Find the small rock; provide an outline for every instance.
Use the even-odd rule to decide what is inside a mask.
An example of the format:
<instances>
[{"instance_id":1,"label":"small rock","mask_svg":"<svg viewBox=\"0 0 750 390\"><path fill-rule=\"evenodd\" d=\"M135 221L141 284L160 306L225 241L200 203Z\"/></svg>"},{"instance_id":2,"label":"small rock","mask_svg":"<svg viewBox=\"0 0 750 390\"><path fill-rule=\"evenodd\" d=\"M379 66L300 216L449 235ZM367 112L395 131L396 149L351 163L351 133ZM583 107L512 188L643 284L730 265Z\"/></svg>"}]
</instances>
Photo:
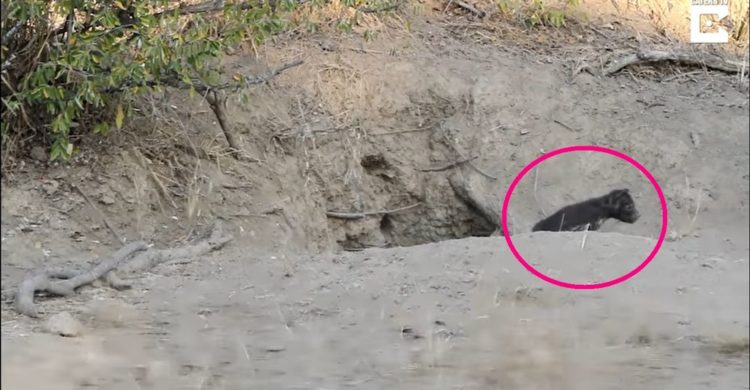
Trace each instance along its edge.
<instances>
[{"instance_id":1,"label":"small rock","mask_svg":"<svg viewBox=\"0 0 750 390\"><path fill-rule=\"evenodd\" d=\"M45 148L38 146L36 146L31 149L30 156L35 160L42 162L46 162L49 158L49 157Z\"/></svg>"},{"instance_id":2,"label":"small rock","mask_svg":"<svg viewBox=\"0 0 750 390\"><path fill-rule=\"evenodd\" d=\"M415 340L423 338L423 336L422 336L416 332L413 328L406 326L408 327L403 327L401 330L401 334L402 338L411 340Z\"/></svg>"},{"instance_id":3,"label":"small rock","mask_svg":"<svg viewBox=\"0 0 750 390\"><path fill-rule=\"evenodd\" d=\"M520 133L521 135L525 135L529 133L529 130L524 129L520 131Z\"/></svg>"},{"instance_id":4,"label":"small rock","mask_svg":"<svg viewBox=\"0 0 750 390\"><path fill-rule=\"evenodd\" d=\"M154 360L147 363L131 367L130 371L133 378L140 386L138 388L154 388L155 384L161 380L165 380L169 375L173 368L169 362Z\"/></svg>"},{"instance_id":5,"label":"small rock","mask_svg":"<svg viewBox=\"0 0 750 390\"><path fill-rule=\"evenodd\" d=\"M113 327L124 327L137 321L138 317L138 313L135 307L125 302L113 299L107 299L94 302L89 308L89 312L92 316L95 323L102 325Z\"/></svg>"},{"instance_id":6,"label":"small rock","mask_svg":"<svg viewBox=\"0 0 750 390\"><path fill-rule=\"evenodd\" d=\"M103 204L107 205L111 205L115 203L115 194L107 186L103 185L94 193L98 195L98 201Z\"/></svg>"},{"instance_id":7,"label":"small rock","mask_svg":"<svg viewBox=\"0 0 750 390\"><path fill-rule=\"evenodd\" d=\"M59 188L59 184L57 181L53 180L48 180L42 183L42 190L49 196L53 195L58 189Z\"/></svg>"},{"instance_id":8,"label":"small rock","mask_svg":"<svg viewBox=\"0 0 750 390\"><path fill-rule=\"evenodd\" d=\"M99 201L103 204L107 205L111 205L115 203L115 202L114 198L106 194L104 194L100 197Z\"/></svg>"},{"instance_id":9,"label":"small rock","mask_svg":"<svg viewBox=\"0 0 750 390\"><path fill-rule=\"evenodd\" d=\"M59 180L64 178L68 176L67 172L63 169L55 169L48 174L50 178Z\"/></svg>"},{"instance_id":10,"label":"small rock","mask_svg":"<svg viewBox=\"0 0 750 390\"><path fill-rule=\"evenodd\" d=\"M337 50L338 46L336 43L330 40L324 40L320 42L319 43L320 47L325 51L327 51L332 52Z\"/></svg>"},{"instance_id":11,"label":"small rock","mask_svg":"<svg viewBox=\"0 0 750 390\"><path fill-rule=\"evenodd\" d=\"M690 132L689 134L692 142L695 147L700 147L700 138L697 132Z\"/></svg>"},{"instance_id":12,"label":"small rock","mask_svg":"<svg viewBox=\"0 0 750 390\"><path fill-rule=\"evenodd\" d=\"M59 335L65 337L76 337L81 335L82 331L82 324L68 312L64 311L50 317L45 325L45 330L50 333Z\"/></svg>"}]
</instances>

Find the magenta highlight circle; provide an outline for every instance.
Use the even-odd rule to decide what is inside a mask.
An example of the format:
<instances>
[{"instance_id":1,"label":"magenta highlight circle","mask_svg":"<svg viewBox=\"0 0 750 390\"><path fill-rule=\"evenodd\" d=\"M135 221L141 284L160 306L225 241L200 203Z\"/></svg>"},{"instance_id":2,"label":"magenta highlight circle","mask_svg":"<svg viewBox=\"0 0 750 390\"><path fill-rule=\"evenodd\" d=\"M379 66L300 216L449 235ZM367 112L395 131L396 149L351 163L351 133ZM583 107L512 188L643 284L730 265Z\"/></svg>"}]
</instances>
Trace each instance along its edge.
<instances>
[{"instance_id":1,"label":"magenta highlight circle","mask_svg":"<svg viewBox=\"0 0 750 390\"><path fill-rule=\"evenodd\" d=\"M624 153L604 147L589 145L576 145L554 150L539 157L526 166L522 170L511 183L507 191L503 202L501 216L501 224L504 236L508 246L515 257L527 270L542 280L560 287L586 290L599 289L616 285L629 279L639 273L649 264L659 251L665 239L667 232L668 218L667 203L661 188L654 177L643 165ZM507 223L507 212L512 194L518 184L529 171L542 162L552 157L566 153L587 151L603 153L614 156L627 162L639 170L649 181L657 192L662 210L662 227L656 245L643 262L631 271L626 274L606 282L590 284L575 284L558 280L545 275L530 265L519 253L512 241Z\"/></svg>"}]
</instances>

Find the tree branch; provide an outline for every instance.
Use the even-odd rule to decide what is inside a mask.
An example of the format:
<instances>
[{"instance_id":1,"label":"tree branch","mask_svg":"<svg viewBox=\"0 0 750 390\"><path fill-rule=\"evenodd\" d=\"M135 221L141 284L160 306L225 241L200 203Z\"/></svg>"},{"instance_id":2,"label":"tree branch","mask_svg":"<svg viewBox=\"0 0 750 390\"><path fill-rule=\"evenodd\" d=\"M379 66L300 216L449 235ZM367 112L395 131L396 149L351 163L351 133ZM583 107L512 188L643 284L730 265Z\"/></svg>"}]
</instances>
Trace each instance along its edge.
<instances>
[{"instance_id":1,"label":"tree branch","mask_svg":"<svg viewBox=\"0 0 750 390\"><path fill-rule=\"evenodd\" d=\"M618 72L628 66L647 63L670 62L680 63L685 65L700 66L728 73L748 73L748 68L741 63L723 58L717 55L688 51L667 51L647 49L640 49L637 53L628 55L614 61L605 69L603 73L608 76Z\"/></svg>"},{"instance_id":2,"label":"tree branch","mask_svg":"<svg viewBox=\"0 0 750 390\"><path fill-rule=\"evenodd\" d=\"M417 207L422 203L417 203L411 205L395 209L378 211L361 212L357 212L351 213L343 212L327 211L325 215L331 218L350 220L362 219L368 216L382 215L386 215L396 213L402 211L408 210Z\"/></svg>"}]
</instances>

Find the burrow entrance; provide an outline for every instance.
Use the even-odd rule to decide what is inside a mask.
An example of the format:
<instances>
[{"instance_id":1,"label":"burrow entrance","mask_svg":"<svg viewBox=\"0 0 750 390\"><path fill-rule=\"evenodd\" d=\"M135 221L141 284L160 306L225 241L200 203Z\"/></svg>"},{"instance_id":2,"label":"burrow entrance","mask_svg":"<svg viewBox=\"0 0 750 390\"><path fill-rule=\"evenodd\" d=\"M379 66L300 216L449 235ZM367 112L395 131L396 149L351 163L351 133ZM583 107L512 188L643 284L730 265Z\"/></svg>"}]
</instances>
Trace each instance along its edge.
<instances>
[{"instance_id":1,"label":"burrow entrance","mask_svg":"<svg viewBox=\"0 0 750 390\"><path fill-rule=\"evenodd\" d=\"M364 154L359 161L362 173L361 182L354 194L354 204L358 204L361 215L329 216L328 227L340 249L354 251L374 247L410 246L453 239L490 236L497 228L497 223L488 220L485 213L455 191L451 183L451 175L463 175L460 171L434 173L417 171L403 163L389 157L388 153L380 152ZM340 203L343 196L329 196L330 200L337 198ZM376 209L366 205L383 205Z\"/></svg>"}]
</instances>

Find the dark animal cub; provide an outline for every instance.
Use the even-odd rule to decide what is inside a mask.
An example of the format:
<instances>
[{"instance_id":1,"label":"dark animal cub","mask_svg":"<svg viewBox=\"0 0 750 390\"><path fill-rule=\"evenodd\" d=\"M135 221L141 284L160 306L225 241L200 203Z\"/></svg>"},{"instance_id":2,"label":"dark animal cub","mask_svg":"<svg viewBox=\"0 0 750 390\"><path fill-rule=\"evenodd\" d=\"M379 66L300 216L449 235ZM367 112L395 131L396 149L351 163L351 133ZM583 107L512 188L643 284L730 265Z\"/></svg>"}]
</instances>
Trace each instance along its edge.
<instances>
[{"instance_id":1,"label":"dark animal cub","mask_svg":"<svg viewBox=\"0 0 750 390\"><path fill-rule=\"evenodd\" d=\"M628 223L634 223L640 217L628 189L612 190L609 194L564 207L548 217L540 221L533 227L531 231L567 231L598 230L606 219L613 218Z\"/></svg>"}]
</instances>

